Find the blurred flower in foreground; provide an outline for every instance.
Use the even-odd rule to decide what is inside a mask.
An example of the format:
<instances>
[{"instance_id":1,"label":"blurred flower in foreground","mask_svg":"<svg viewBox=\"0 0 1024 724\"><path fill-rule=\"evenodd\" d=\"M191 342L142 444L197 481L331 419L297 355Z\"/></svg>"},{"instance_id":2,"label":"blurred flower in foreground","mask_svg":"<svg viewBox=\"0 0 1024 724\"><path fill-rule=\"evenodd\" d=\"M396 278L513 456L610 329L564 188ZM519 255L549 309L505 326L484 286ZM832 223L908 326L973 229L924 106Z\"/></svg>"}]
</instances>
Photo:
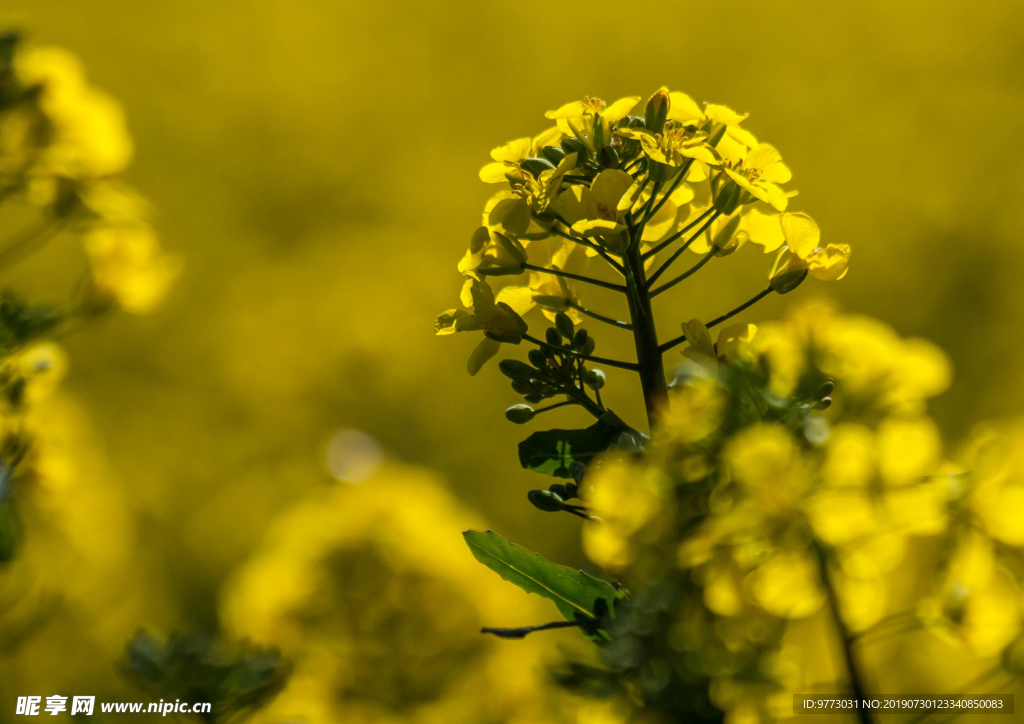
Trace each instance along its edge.
<instances>
[{"instance_id":1,"label":"blurred flower in foreground","mask_svg":"<svg viewBox=\"0 0 1024 724\"><path fill-rule=\"evenodd\" d=\"M0 240L0 267L24 257L64 230L82 235L92 271L92 297L84 300L82 312L112 300L129 312L140 314L153 311L159 305L180 268L180 261L163 253L149 224L147 205L118 180L131 159L132 147L121 108L114 99L89 84L78 60L64 48L27 46L16 33L0 36L0 203L19 200L38 210L39 220Z\"/></svg>"},{"instance_id":2,"label":"blurred flower in foreground","mask_svg":"<svg viewBox=\"0 0 1024 724\"><path fill-rule=\"evenodd\" d=\"M457 505L430 474L386 461L374 475L358 485L339 485L283 514L268 533L266 545L240 571L223 595L222 619L232 635L275 647L296 666L287 687L268 709L257 715L257 721L438 722L528 722L561 720L550 710L557 694L543 684L540 654L543 647L526 640L511 648L478 633L486 619L521 620L544 608L537 599L505 587L499 580L482 577L473 558L452 532L480 523Z\"/></svg>"}]
</instances>

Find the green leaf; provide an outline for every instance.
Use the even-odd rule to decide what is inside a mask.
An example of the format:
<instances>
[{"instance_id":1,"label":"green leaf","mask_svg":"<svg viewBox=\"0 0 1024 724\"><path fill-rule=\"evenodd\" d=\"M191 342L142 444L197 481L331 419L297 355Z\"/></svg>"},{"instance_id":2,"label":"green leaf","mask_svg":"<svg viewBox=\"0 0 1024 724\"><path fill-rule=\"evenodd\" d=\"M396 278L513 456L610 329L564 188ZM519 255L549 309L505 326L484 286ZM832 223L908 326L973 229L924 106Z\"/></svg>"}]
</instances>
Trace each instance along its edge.
<instances>
[{"instance_id":1,"label":"green leaf","mask_svg":"<svg viewBox=\"0 0 1024 724\"><path fill-rule=\"evenodd\" d=\"M623 597L621 593L608 583L583 572L557 564L506 539L492 531L481 532L469 530L462 533L476 559L508 581L518 586L527 592L537 594L554 602L565 619L572 621L581 617L594 618L598 599L603 599L608 608L608 615L614 615L613 603L615 599Z\"/></svg>"},{"instance_id":2,"label":"green leaf","mask_svg":"<svg viewBox=\"0 0 1024 724\"><path fill-rule=\"evenodd\" d=\"M519 457L522 467L540 473L562 478L573 478L570 469L572 463L576 462L587 465L593 457L608 450L618 439L622 429L607 422L602 418L590 427L580 430L564 430L558 429L533 433L519 445Z\"/></svg>"}]
</instances>

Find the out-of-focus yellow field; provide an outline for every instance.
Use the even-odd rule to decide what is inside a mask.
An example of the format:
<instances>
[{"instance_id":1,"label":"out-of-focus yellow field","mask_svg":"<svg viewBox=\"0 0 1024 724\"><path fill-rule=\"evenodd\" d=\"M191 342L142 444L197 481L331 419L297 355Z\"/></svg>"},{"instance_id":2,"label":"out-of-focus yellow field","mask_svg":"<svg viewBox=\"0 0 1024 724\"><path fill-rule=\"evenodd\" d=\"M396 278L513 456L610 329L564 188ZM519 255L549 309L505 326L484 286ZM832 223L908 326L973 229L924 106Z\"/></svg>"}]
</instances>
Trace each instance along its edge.
<instances>
[{"instance_id":1,"label":"out-of-focus yellow field","mask_svg":"<svg viewBox=\"0 0 1024 724\"><path fill-rule=\"evenodd\" d=\"M278 546L283 512L336 493L325 462L328 443L339 429L358 429L377 439L389 461L380 476L442 481L468 512L442 513L424 505L418 523L456 549L457 567L470 560L459 539L462 521L479 521L552 558L584 565L574 520L542 525L524 495L543 481L518 466L515 447L524 430L507 423L501 411L518 400L492 366L470 379L463 364L476 340L434 337L433 317L451 306L461 282L456 266L492 190L476 177L493 146L547 128L544 112L589 93L609 100L665 86L751 114L744 126L775 143L793 172L794 208L814 215L828 241L853 246L849 276L827 288L810 280L793 296L771 298L740 319L754 322L779 316L795 297L828 294L848 310L880 317L904 335L928 337L950 352L957 379L932 408L952 445L978 420L1024 412L1024 243L1024 145L1024 5L1013 1L935 2L641 4L534 2L197 2L6 0L0 20L25 28L35 42L65 46L81 57L92 82L120 99L137 148L128 179L153 202L163 246L184 258L185 270L162 311L150 317L116 314L63 341L72 361L60 412L80 490L52 504L66 522L32 550L34 568L24 571L55 609L25 640L0 640L0 695L51 694L64 687L113 699L136 699L113 666L137 626L163 633L223 623L246 576ZM733 307L763 287L768 260L752 246L659 301L665 319L708 318ZM3 282L39 297L63 289L79 270L81 252L68 241L6 272ZM551 613L510 586L499 607L511 621L463 611L467 626L527 624ZM612 371L606 401L637 421L643 413L638 383ZM603 333L601 354L631 359L631 339ZM341 649L303 653L313 662L347 656ZM572 426L575 413L561 410L545 421ZM487 641L488 656L507 656L506 644ZM568 634L529 645L553 650ZM675 321L661 335L679 334Z\"/></svg>"}]
</instances>

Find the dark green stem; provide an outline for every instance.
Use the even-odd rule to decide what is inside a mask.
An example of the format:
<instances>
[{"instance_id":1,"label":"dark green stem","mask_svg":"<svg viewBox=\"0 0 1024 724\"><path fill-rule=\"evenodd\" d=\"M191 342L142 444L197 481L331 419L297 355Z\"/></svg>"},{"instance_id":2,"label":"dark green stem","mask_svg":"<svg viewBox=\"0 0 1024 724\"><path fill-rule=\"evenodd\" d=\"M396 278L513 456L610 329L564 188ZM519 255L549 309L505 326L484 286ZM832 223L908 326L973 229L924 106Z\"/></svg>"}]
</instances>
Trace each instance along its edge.
<instances>
[{"instance_id":1,"label":"dark green stem","mask_svg":"<svg viewBox=\"0 0 1024 724\"><path fill-rule=\"evenodd\" d=\"M652 285L672 264L689 247L692 242L710 226L720 214L716 211L699 229L691 238L672 254L652 276L648 282L648 286Z\"/></svg>"},{"instance_id":2,"label":"dark green stem","mask_svg":"<svg viewBox=\"0 0 1024 724\"><path fill-rule=\"evenodd\" d=\"M557 269L550 269L530 264L523 264L523 269L545 273L591 284L623 293L627 291L626 287L622 285L594 279L584 276L562 271Z\"/></svg>"},{"instance_id":3,"label":"dark green stem","mask_svg":"<svg viewBox=\"0 0 1024 724\"><path fill-rule=\"evenodd\" d=\"M687 233L691 229L704 221L708 216L716 211L713 207L708 209L692 222L657 245L647 251L642 255L642 259L645 261Z\"/></svg>"},{"instance_id":4,"label":"dark green stem","mask_svg":"<svg viewBox=\"0 0 1024 724\"><path fill-rule=\"evenodd\" d=\"M639 364L582 354L565 348L549 344L525 333L522 338L541 347L551 349L563 354L599 364L603 364L633 371L640 371Z\"/></svg>"},{"instance_id":5,"label":"dark green stem","mask_svg":"<svg viewBox=\"0 0 1024 724\"><path fill-rule=\"evenodd\" d=\"M715 246L698 262L688 270L672 280L650 291L650 297L654 297L681 282L696 272L712 259L712 257L720 250Z\"/></svg>"},{"instance_id":6,"label":"dark green stem","mask_svg":"<svg viewBox=\"0 0 1024 724\"><path fill-rule=\"evenodd\" d=\"M751 299L734 309L724 314L713 320L706 325L708 329L712 328L745 310L772 292L774 290L769 286ZM686 341L686 336L682 335L668 341L660 346L660 350L662 353Z\"/></svg>"},{"instance_id":7,"label":"dark green stem","mask_svg":"<svg viewBox=\"0 0 1024 724\"><path fill-rule=\"evenodd\" d=\"M633 328L632 324L605 316L587 309L576 303L570 301L568 304L569 307L578 311L585 315L619 328L629 330Z\"/></svg>"},{"instance_id":8,"label":"dark green stem","mask_svg":"<svg viewBox=\"0 0 1024 724\"><path fill-rule=\"evenodd\" d=\"M627 285L627 296L638 363L638 368L650 429L654 427L660 409L667 394L667 386L662 355L658 345L653 313L638 242L644 225L640 224L623 258Z\"/></svg>"},{"instance_id":9,"label":"dark green stem","mask_svg":"<svg viewBox=\"0 0 1024 724\"><path fill-rule=\"evenodd\" d=\"M820 543L812 538L811 544L817 559L819 570L820 580L825 590L830 613L839 636L851 692L855 701L859 704L867 699L864 686L853 648L854 638L847 629L842 617L840 603L830 575L828 561L826 552ZM872 719L867 708L858 705L854 710L861 724L872 724Z\"/></svg>"}]
</instances>

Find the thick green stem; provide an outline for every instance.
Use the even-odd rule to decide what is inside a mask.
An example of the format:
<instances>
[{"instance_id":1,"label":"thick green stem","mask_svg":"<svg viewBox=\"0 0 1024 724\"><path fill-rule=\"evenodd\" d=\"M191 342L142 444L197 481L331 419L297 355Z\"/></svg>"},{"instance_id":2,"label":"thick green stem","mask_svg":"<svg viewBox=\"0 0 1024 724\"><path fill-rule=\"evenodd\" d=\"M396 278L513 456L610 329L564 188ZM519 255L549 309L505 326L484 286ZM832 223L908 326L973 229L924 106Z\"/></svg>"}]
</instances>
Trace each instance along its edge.
<instances>
[{"instance_id":1,"label":"thick green stem","mask_svg":"<svg viewBox=\"0 0 1024 724\"><path fill-rule=\"evenodd\" d=\"M867 698L854 651L854 638L847 629L843 620L837 593L831 579L827 555L821 544L812 539L812 546L815 552L819 566L820 579L826 593L828 606L841 641L844 662L847 672L851 693L858 705L855 709L860 724L873 724L869 711L861 705Z\"/></svg>"},{"instance_id":2,"label":"thick green stem","mask_svg":"<svg viewBox=\"0 0 1024 724\"><path fill-rule=\"evenodd\" d=\"M636 231L637 237L630 242L623 258L627 290L627 294L639 369L639 374L647 412L650 430L654 427L658 413L667 394L667 386L662 355L658 343L650 296L638 242L643 225Z\"/></svg>"}]
</instances>

